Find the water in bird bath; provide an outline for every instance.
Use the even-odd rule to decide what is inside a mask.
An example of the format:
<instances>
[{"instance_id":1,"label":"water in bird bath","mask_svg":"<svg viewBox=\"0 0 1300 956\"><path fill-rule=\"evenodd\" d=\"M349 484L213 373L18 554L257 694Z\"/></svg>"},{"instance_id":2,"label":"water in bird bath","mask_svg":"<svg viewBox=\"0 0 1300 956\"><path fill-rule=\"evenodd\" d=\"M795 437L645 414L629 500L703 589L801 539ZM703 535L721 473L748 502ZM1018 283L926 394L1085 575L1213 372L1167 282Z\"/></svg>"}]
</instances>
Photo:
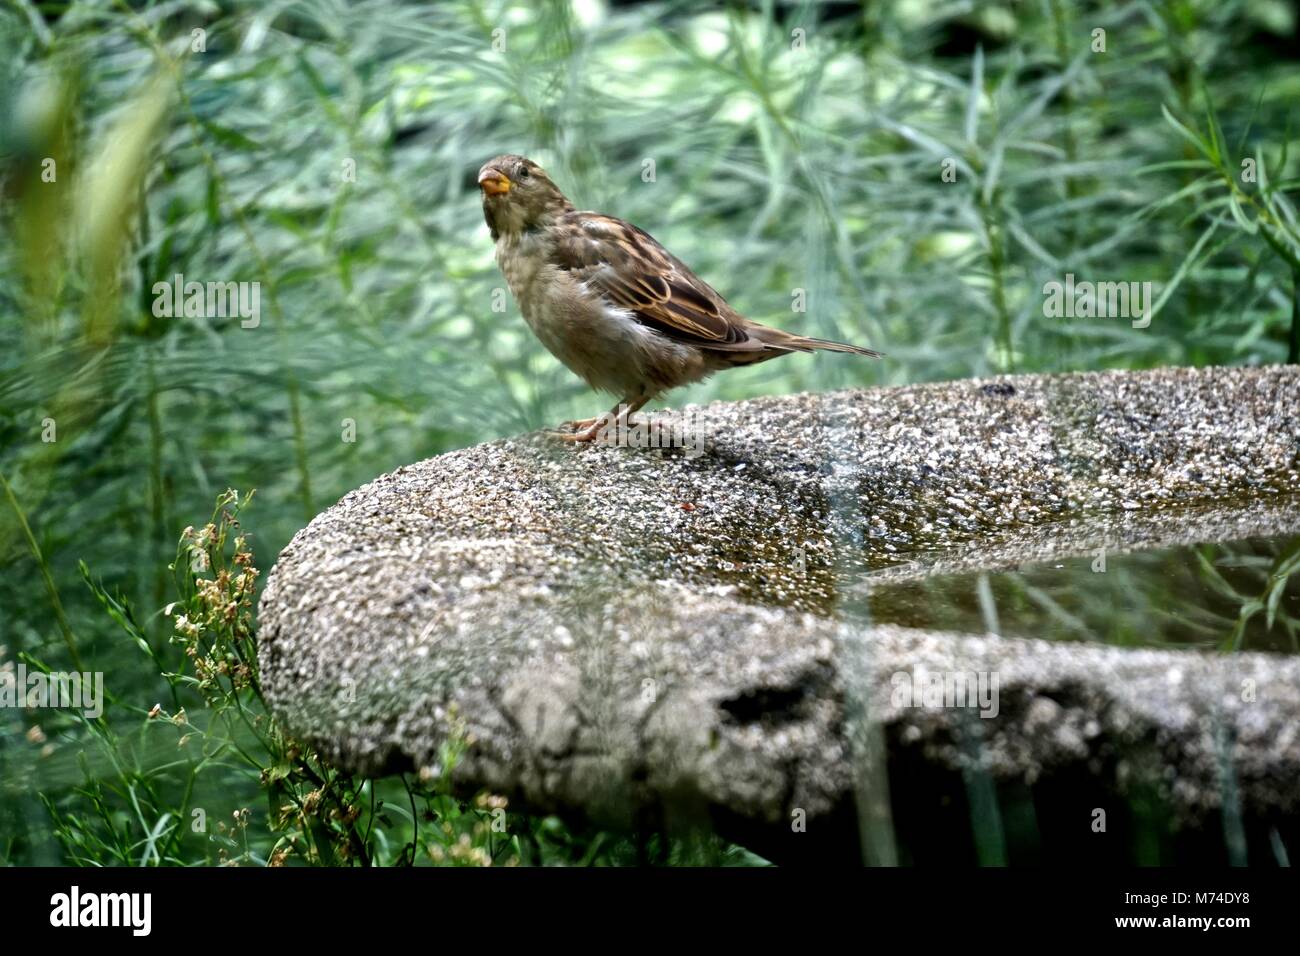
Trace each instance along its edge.
<instances>
[{"instance_id":1,"label":"water in bird bath","mask_svg":"<svg viewBox=\"0 0 1300 956\"><path fill-rule=\"evenodd\" d=\"M882 582L868 589L866 601L872 621L922 628L1062 640L1091 640L1122 646L1167 647L1171 646L1294 653L1300 652L1300 537L1284 536L1121 553L1104 551L1001 570L970 571L906 581Z\"/></svg>"},{"instance_id":2,"label":"water in bird bath","mask_svg":"<svg viewBox=\"0 0 1300 956\"><path fill-rule=\"evenodd\" d=\"M858 514L782 514L775 520L719 528L661 563L702 584L731 586L742 599L865 623L886 623L943 631L1100 642L1121 646L1220 648L1300 653L1300 498L1288 496L1218 502L1139 512L1076 514L1050 525L1000 528L997 534L966 536L955 534L919 550L883 553L870 538L855 531L867 525Z\"/></svg>"}]
</instances>

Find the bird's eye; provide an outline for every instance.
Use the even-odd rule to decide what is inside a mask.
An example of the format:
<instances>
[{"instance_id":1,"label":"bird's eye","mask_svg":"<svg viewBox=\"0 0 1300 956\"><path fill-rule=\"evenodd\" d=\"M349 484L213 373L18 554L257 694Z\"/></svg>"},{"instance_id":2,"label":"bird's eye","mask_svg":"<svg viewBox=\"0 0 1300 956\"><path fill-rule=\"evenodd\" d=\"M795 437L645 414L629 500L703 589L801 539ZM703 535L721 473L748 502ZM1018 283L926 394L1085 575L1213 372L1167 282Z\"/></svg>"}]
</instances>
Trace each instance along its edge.
<instances>
[{"instance_id":1,"label":"bird's eye","mask_svg":"<svg viewBox=\"0 0 1300 956\"><path fill-rule=\"evenodd\" d=\"M527 180L531 174L528 167L519 167L516 178L519 180Z\"/></svg>"}]
</instances>

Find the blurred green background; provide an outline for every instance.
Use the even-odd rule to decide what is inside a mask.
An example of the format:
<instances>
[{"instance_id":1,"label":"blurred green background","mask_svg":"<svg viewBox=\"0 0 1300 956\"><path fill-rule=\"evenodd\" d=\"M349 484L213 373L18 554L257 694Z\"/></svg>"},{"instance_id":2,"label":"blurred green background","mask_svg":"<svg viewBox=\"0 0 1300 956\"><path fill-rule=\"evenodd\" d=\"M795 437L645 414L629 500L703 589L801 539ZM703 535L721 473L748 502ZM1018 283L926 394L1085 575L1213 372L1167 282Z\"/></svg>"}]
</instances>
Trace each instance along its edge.
<instances>
[{"instance_id":1,"label":"blurred green background","mask_svg":"<svg viewBox=\"0 0 1300 956\"><path fill-rule=\"evenodd\" d=\"M473 178L482 161L506 151L537 159L577 204L626 218L652 233L751 318L887 351L881 363L805 355L729 373L669 396L670 404L1014 372L1284 362L1293 348L1298 232L1292 204L1300 158L1292 107L1300 98L1296 8L1279 0L1184 0L1140 2L655 3L9 2L0 11L0 472L8 486L0 506L0 663L23 655L71 668L70 644L137 722L161 694L157 672L85 587L77 562L136 609L146 641L165 647L177 534L202 522L224 488L258 489L245 519L263 571L297 529L347 491L405 462L593 413L606 407L534 341L507 294L505 312L493 311L498 275ZM75 761L46 773L41 757L76 744L78 727L48 716L36 741L31 714L0 713L0 769L34 775L22 796L0 795L0 858L23 863L70 859L49 831L52 810L84 798ZM1155 282L1158 309L1147 329L1121 319L1045 318L1043 285L1070 272L1082 280ZM181 273L188 281L260 282L261 324L243 329L238 318L155 317L152 285ZM792 312L794 290L805 290L807 312Z\"/></svg>"}]
</instances>

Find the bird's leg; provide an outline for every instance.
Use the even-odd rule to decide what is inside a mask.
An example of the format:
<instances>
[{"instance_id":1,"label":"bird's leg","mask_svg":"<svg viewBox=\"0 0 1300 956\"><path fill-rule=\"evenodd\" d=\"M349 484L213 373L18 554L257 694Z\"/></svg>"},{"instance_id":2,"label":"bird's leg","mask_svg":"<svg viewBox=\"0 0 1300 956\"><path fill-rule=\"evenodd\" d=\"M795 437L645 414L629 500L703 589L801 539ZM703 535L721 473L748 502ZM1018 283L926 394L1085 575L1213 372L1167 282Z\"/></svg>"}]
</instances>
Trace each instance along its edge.
<instances>
[{"instance_id":1,"label":"bird's leg","mask_svg":"<svg viewBox=\"0 0 1300 956\"><path fill-rule=\"evenodd\" d=\"M630 424L631 416L642 408L649 400L649 395L642 395L637 397L625 399L613 408L609 414L618 416L618 420L625 426Z\"/></svg>"},{"instance_id":2,"label":"bird's leg","mask_svg":"<svg viewBox=\"0 0 1300 956\"><path fill-rule=\"evenodd\" d=\"M555 437L568 441L579 442L590 442L595 440L607 423L614 423L621 420L625 424L629 421L631 416L648 402L650 396L638 396L624 399L599 418L573 423L579 430L575 432L554 432Z\"/></svg>"}]
</instances>

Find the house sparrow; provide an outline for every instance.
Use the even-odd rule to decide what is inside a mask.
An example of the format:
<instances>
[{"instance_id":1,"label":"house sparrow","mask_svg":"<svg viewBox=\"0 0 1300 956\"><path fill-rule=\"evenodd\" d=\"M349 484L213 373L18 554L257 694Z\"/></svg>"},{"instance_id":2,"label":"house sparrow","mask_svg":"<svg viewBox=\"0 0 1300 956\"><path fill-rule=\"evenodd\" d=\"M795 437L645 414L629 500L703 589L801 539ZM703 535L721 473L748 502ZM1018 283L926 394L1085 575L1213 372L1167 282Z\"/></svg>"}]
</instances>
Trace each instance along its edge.
<instances>
[{"instance_id":1,"label":"house sparrow","mask_svg":"<svg viewBox=\"0 0 1300 956\"><path fill-rule=\"evenodd\" d=\"M879 357L882 353L851 345L798 335L756 323L739 314L712 288L648 234L623 220L593 212L578 211L537 164L519 155L502 155L484 164L477 175L485 218L495 244L497 262L530 328L553 355L595 389L609 392L622 399L605 417L570 423L577 431L554 434L576 442L594 441L606 421L632 414L661 393L731 367L757 363L792 352L831 351Z\"/></svg>"}]
</instances>

